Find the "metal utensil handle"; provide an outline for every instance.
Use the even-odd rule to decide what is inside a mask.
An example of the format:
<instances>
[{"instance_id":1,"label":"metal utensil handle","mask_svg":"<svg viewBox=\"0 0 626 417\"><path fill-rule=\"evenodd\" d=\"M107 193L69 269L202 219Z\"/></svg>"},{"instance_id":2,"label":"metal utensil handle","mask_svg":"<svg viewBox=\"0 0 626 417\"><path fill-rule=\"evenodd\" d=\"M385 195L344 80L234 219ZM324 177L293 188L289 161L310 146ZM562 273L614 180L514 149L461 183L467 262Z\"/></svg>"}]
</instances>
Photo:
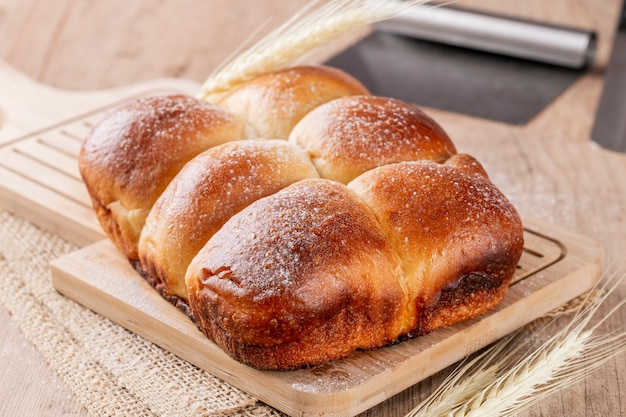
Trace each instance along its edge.
<instances>
[{"instance_id":1,"label":"metal utensil handle","mask_svg":"<svg viewBox=\"0 0 626 417\"><path fill-rule=\"evenodd\" d=\"M581 68L591 63L595 54L596 36L595 32L487 13L447 6L429 5L414 6L406 14L377 24L376 28L381 31L468 48L574 68Z\"/></svg>"}]
</instances>

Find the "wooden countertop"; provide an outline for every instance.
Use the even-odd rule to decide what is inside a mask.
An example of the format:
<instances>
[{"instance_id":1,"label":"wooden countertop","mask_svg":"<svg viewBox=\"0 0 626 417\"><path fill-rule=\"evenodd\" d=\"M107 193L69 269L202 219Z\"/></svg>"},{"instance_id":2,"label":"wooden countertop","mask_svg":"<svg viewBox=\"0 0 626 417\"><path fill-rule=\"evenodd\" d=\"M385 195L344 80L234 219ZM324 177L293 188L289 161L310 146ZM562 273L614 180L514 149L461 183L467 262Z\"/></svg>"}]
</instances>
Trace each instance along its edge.
<instances>
[{"instance_id":1,"label":"wooden countertop","mask_svg":"<svg viewBox=\"0 0 626 417\"><path fill-rule=\"evenodd\" d=\"M167 0L159 1L82 1L0 0L0 60L38 82L64 90L83 91L104 90L162 77L176 77L200 82L255 30L266 23L261 32L279 24L306 4L306 0L208 0L200 2ZM603 69L608 59L620 1L563 0L523 2L508 0L468 1L457 4L598 31L598 51L594 67L526 126L516 127L434 110L430 111L467 152L473 153L486 164L493 179L523 212L584 234L602 244L606 266L626 274L626 217L622 209L626 204L626 155L605 151L590 143L589 138L603 81ZM21 334L5 310L0 310L0 409L13 411L15 415L87 415L85 411ZM542 401L522 415L626 416L626 357L622 354L581 382ZM365 415L401 416L410 411L423 397L418 384L369 411ZM606 325L613 328L623 327L626 312L613 315ZM626 296L625 282L617 291L618 298Z\"/></svg>"}]
</instances>

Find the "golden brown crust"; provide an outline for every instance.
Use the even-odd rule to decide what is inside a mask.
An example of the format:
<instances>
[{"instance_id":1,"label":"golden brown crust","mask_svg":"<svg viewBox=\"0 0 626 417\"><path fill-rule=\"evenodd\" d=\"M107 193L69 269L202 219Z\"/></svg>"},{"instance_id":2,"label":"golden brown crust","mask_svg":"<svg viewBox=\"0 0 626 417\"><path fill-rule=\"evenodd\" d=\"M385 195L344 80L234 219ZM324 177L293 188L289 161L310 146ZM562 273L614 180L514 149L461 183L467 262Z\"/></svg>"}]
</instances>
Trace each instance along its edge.
<instances>
[{"instance_id":1,"label":"golden brown crust","mask_svg":"<svg viewBox=\"0 0 626 417\"><path fill-rule=\"evenodd\" d=\"M422 333L473 317L477 313L481 314L498 304L512 277L523 248L523 230L519 215L513 206L489 180L479 163L469 155L459 153L444 164L427 161L404 162L385 166L363 174L348 185L375 213L388 238L400 256L420 320L417 332ZM444 290L459 297L442 298ZM474 290L470 290L463 285L474 285Z\"/></svg>"},{"instance_id":2,"label":"golden brown crust","mask_svg":"<svg viewBox=\"0 0 626 417\"><path fill-rule=\"evenodd\" d=\"M406 295L399 269L399 260L383 234L371 211L340 183L319 179L300 181L269 197L259 200L233 217L209 241L192 262L187 273L190 305L200 328L230 354L242 361L261 368L293 368L339 358L357 348L372 348L389 343L412 326L415 318L405 316Z\"/></svg>"},{"instance_id":3,"label":"golden brown crust","mask_svg":"<svg viewBox=\"0 0 626 417\"><path fill-rule=\"evenodd\" d=\"M424 159L442 162L457 153L454 144L442 128L431 118L414 105L394 99L374 96L354 96L337 99L320 106L305 116L294 128L289 138L290 142L302 145L310 154L322 177L346 183L368 170L379 166L402 161Z\"/></svg>"},{"instance_id":4,"label":"golden brown crust","mask_svg":"<svg viewBox=\"0 0 626 417\"><path fill-rule=\"evenodd\" d=\"M174 295L187 300L187 291L184 280L187 267L193 258L207 241L228 219L254 201L274 193L290 184L305 178L316 178L318 174L305 152L281 140L243 140L224 144L208 149L189 162L171 182L156 202L146 220L139 243L139 255L142 267L147 275L153 277L160 292L167 296Z\"/></svg>"},{"instance_id":5,"label":"golden brown crust","mask_svg":"<svg viewBox=\"0 0 626 417\"><path fill-rule=\"evenodd\" d=\"M256 133L257 137L269 139L286 139L293 128L299 120L316 107L333 99L345 96L369 94L368 90L357 80L339 69L325 66L299 66L261 75L236 87L220 101L219 105L236 115L250 124Z\"/></svg>"},{"instance_id":6,"label":"golden brown crust","mask_svg":"<svg viewBox=\"0 0 626 417\"><path fill-rule=\"evenodd\" d=\"M137 244L144 221L152 205L170 181L187 161L205 149L225 142L242 138L244 133L244 125L224 110L188 96L174 95L139 99L114 111L95 127L83 144L79 156L79 168L92 200L96 213L103 228L113 241L129 259L137 259Z\"/></svg>"}]
</instances>

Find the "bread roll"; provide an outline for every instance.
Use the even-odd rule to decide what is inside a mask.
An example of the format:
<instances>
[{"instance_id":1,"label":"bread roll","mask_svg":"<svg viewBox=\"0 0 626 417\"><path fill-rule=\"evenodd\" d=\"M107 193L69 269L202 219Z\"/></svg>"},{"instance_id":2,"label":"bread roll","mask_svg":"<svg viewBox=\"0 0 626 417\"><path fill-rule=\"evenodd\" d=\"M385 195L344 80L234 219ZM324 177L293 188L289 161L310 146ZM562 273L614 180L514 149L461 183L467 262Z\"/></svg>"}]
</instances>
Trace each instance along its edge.
<instances>
[{"instance_id":1,"label":"bread roll","mask_svg":"<svg viewBox=\"0 0 626 417\"><path fill-rule=\"evenodd\" d=\"M191 260L208 240L228 219L254 201L274 193L291 184L305 178L316 178L318 174L307 155L302 149L294 147L282 140L246 140L227 143L208 149L186 164L157 200L146 220L139 243L139 255L144 275L150 278L161 294L174 302L184 302L178 306L183 307L188 297L184 279L187 268Z\"/></svg>"},{"instance_id":2,"label":"bread roll","mask_svg":"<svg viewBox=\"0 0 626 417\"><path fill-rule=\"evenodd\" d=\"M382 165L408 160L425 159L442 162L457 152L454 144L442 128L415 105L394 99L374 96L354 96L337 99L320 106L308 113L294 128L289 137L290 142L303 146L310 154L322 177L346 183L368 170Z\"/></svg>"},{"instance_id":3,"label":"bread roll","mask_svg":"<svg viewBox=\"0 0 626 417\"><path fill-rule=\"evenodd\" d=\"M452 141L437 123L413 105L389 98L369 96L355 79L327 67L299 67L261 76L234 89L218 107L183 95L140 99L111 113L93 131L83 145L79 158L80 170L103 228L137 270L169 301L181 308L207 336L237 360L261 369L292 369L342 358L356 349L377 348L412 335L419 335L484 314L500 303L514 274L523 246L522 221L513 206L489 179L482 165L468 154L458 153ZM249 139L248 121L263 139Z\"/></svg>"},{"instance_id":4,"label":"bread roll","mask_svg":"<svg viewBox=\"0 0 626 417\"><path fill-rule=\"evenodd\" d=\"M374 212L386 236L402 260L402 267L419 317L414 333L421 334L483 314L498 305L504 295L521 255L523 244L523 230L519 215L513 206L489 180L482 166L471 155L457 154L441 165L431 161L413 161L387 165L362 174L348 185Z\"/></svg>"},{"instance_id":5,"label":"bread roll","mask_svg":"<svg viewBox=\"0 0 626 417\"><path fill-rule=\"evenodd\" d=\"M399 258L384 235L372 212L343 185L329 180L312 179L298 182L269 197L257 201L230 219L210 240L193 260L186 275L190 305L199 326L209 337L236 359L259 368L288 369L317 364L342 357L357 348L371 348L388 344L411 327L415 318L406 312L407 298Z\"/></svg>"},{"instance_id":6,"label":"bread roll","mask_svg":"<svg viewBox=\"0 0 626 417\"><path fill-rule=\"evenodd\" d=\"M137 260L137 243L146 217L151 207L170 181L187 161L206 149L225 142L242 138L245 130L243 123L222 109L185 95L172 95L138 99L112 112L95 127L82 145L79 156L79 169L92 200L95 211L103 229L125 256L132 260Z\"/></svg>"},{"instance_id":7,"label":"bread roll","mask_svg":"<svg viewBox=\"0 0 626 417\"><path fill-rule=\"evenodd\" d=\"M368 90L357 80L339 69L325 66L299 66L261 75L236 87L220 101L219 105L251 125L256 133L257 137L269 139L286 139L297 122L312 109L328 101L344 96L369 94Z\"/></svg>"}]
</instances>

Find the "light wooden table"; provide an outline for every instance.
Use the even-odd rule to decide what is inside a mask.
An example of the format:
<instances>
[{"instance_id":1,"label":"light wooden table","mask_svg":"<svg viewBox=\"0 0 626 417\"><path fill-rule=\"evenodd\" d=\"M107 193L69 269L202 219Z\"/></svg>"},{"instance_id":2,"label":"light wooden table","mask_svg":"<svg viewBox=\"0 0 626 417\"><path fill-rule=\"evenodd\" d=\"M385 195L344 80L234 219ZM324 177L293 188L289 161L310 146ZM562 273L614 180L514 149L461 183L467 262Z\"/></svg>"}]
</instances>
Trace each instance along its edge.
<instances>
[{"instance_id":1,"label":"light wooden table","mask_svg":"<svg viewBox=\"0 0 626 417\"><path fill-rule=\"evenodd\" d=\"M81 91L104 90L162 77L178 77L200 82L262 23L267 22L266 30L279 24L305 4L305 0L284 0L128 1L118 0L82 1L0 0L0 60L35 80L60 89ZM431 112L456 140L459 148L476 155L487 167L493 179L523 212L590 236L603 246L606 265L626 272L626 213L626 155L607 152L589 144L589 137L602 85L603 69L608 59L619 4L618 0L565 0L541 1L488 0L484 1L458 1L462 5L596 30L600 37L595 67L526 126L514 127L435 110ZM0 309L0 403L16 415L41 415L54 416L87 414L13 324L6 311ZM612 416L626 416L626 358L623 354L582 382L556 394L527 411L525 415ZM418 384L366 413L370 415L400 416L411 410L423 397ZM611 318L608 325L616 328L626 322L624 311ZM625 284L617 291L620 298L626 296Z\"/></svg>"}]
</instances>

